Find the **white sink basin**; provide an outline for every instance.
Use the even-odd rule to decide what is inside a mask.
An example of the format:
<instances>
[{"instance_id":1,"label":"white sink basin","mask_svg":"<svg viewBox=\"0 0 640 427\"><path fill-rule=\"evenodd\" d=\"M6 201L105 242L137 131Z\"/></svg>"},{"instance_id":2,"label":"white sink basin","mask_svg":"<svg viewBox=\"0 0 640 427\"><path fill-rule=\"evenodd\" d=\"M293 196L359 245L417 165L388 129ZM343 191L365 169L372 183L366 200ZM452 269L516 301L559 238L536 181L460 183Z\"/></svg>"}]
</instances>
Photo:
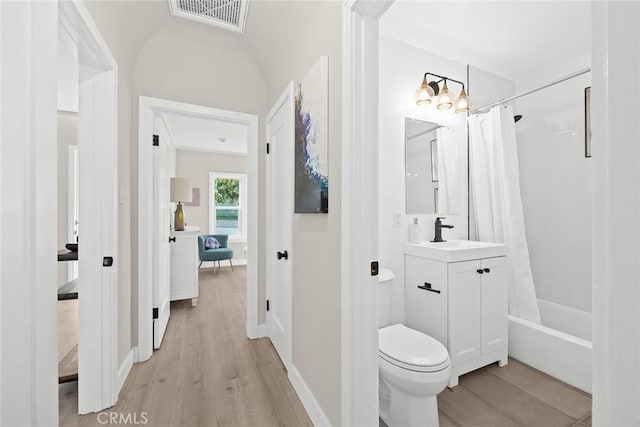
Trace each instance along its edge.
<instances>
[{"instance_id":1,"label":"white sink basin","mask_svg":"<svg viewBox=\"0 0 640 427\"><path fill-rule=\"evenodd\" d=\"M416 244L410 243L405 243L405 253L429 259L446 262L458 262L484 258L506 256L507 252L507 248L505 244L500 244L484 242L463 240L449 240L449 241L437 243L433 242L424 242Z\"/></svg>"}]
</instances>

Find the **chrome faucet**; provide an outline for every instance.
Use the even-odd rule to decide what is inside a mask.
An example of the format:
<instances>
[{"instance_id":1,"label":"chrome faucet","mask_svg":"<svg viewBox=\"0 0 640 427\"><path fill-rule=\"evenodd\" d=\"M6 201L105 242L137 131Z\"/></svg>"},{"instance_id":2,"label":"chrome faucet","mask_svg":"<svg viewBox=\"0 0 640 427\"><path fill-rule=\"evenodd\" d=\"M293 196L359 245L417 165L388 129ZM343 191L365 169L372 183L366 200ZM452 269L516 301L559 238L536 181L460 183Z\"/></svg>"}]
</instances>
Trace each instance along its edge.
<instances>
[{"instance_id":1,"label":"chrome faucet","mask_svg":"<svg viewBox=\"0 0 640 427\"><path fill-rule=\"evenodd\" d=\"M443 217L437 217L435 223L435 234L434 239L430 242L445 242L447 241L442 239L442 228L447 228L451 229L455 226L451 225L442 224L441 220L447 218Z\"/></svg>"}]
</instances>

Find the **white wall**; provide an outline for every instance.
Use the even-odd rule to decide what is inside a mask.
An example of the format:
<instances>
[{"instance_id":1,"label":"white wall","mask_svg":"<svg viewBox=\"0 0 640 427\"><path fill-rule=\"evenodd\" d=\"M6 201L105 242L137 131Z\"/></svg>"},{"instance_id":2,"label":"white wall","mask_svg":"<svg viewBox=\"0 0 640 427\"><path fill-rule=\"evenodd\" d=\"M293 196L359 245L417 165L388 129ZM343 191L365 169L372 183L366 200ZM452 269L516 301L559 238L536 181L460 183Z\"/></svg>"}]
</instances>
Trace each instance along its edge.
<instances>
[{"instance_id":1,"label":"white wall","mask_svg":"<svg viewBox=\"0 0 640 427\"><path fill-rule=\"evenodd\" d=\"M450 126L455 126L458 130L459 174L460 184L460 211L456 214L442 214L447 218L442 222L454 225L454 229L443 229L443 238L448 239L468 239L467 127L465 114L457 114L450 110L441 111L432 106L416 106L413 97L424 73L429 72L450 77L463 82L467 82L467 65L404 43L398 40L382 35L380 39L379 74L379 202L379 246L381 267L390 268L395 275L391 322L404 322L404 243L408 241L408 226L414 215L405 215L405 185L404 118L408 117ZM470 66L468 92L472 102L472 108L480 107L513 94L515 87L514 82ZM435 215L417 215L422 226L424 240L433 240ZM394 212L402 212L400 227L394 224ZM457 96L459 85L451 83L448 89ZM381 21L381 32L385 34L384 16Z\"/></svg>"},{"instance_id":2,"label":"white wall","mask_svg":"<svg viewBox=\"0 0 640 427\"><path fill-rule=\"evenodd\" d=\"M191 179L193 187L200 189L200 206L184 206L185 219L188 225L200 227L201 234L209 234L210 199L209 186L209 172L238 173L247 174L247 156L220 154L196 151L182 150L178 149L176 157L176 176L187 178ZM233 261L246 260L245 248L248 242L229 242L228 246L234 251ZM202 267L211 267L209 262Z\"/></svg>"},{"instance_id":3,"label":"white wall","mask_svg":"<svg viewBox=\"0 0 640 427\"><path fill-rule=\"evenodd\" d=\"M293 363L333 425L339 425L341 418L341 242L340 224L341 220L341 55L342 1L257 1L251 3L247 26L246 37L251 51L259 67L267 89L269 105L273 105L289 81L299 82L321 54L329 56L329 214L295 215L293 233Z\"/></svg>"},{"instance_id":4,"label":"white wall","mask_svg":"<svg viewBox=\"0 0 640 427\"><path fill-rule=\"evenodd\" d=\"M264 116L267 108L266 93L261 76L243 40L229 32L217 31L206 26L191 23L183 20L175 19L161 30L152 35L142 47L137 58L134 70L133 101L136 106L139 95L148 96L241 112ZM259 240L259 270L258 297L260 302L264 300L263 240ZM263 198L259 206L260 229L264 229ZM264 162L264 153L260 150L258 174L262 173ZM137 172L137 153L134 151L132 168L135 176ZM264 306L259 304L259 322L264 322ZM202 187L201 192L201 201L206 195L209 187ZM134 113L133 129L137 132L137 114ZM208 225L201 225L201 230L207 230ZM138 302L134 296L134 306ZM188 221L190 212L186 211ZM260 194L264 193L263 189L259 189ZM162 64L161 70L157 65Z\"/></svg>"},{"instance_id":5,"label":"white wall","mask_svg":"<svg viewBox=\"0 0 640 427\"><path fill-rule=\"evenodd\" d=\"M461 81L466 81L466 65L445 58L382 35L380 39L379 58L379 179L378 183L379 217L379 244L380 264L382 268L389 268L395 273L394 292L391 315L392 322L404 322L404 244L408 239L408 226L413 215L405 215L405 172L404 127L405 117L459 127L460 181L460 213L453 215L445 215L444 223L454 225L454 229L443 230L443 237L447 239L467 238L466 133L465 114L456 114L451 110L441 111L432 106L415 106L414 93L426 71L448 76ZM423 228L424 240L433 239L435 215L417 215ZM395 212L401 212L401 225L396 227L393 217ZM452 92L459 92L459 85L453 84L449 87ZM384 31L384 16L381 22L381 30Z\"/></svg>"},{"instance_id":6,"label":"white wall","mask_svg":"<svg viewBox=\"0 0 640 427\"><path fill-rule=\"evenodd\" d=\"M591 311L592 263L592 220L593 158L585 158L584 110L584 88L591 86L591 73L583 75L518 99L515 103L515 111L524 117L516 124L521 190L531 265L537 296L542 299L586 311ZM571 73L590 66L590 55L582 55L517 81L518 92L534 88Z\"/></svg>"}]
</instances>

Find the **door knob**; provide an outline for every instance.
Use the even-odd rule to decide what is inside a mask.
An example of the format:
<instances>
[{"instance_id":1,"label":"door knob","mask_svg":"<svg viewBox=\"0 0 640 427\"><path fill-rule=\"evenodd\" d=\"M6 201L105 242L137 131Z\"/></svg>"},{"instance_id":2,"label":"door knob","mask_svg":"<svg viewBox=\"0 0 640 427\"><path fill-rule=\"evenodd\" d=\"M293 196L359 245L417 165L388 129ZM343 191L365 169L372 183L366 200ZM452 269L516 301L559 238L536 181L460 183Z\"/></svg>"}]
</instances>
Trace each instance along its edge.
<instances>
[{"instance_id":1,"label":"door knob","mask_svg":"<svg viewBox=\"0 0 640 427\"><path fill-rule=\"evenodd\" d=\"M277 259L279 260L284 258L286 261L288 258L288 253L286 249L285 251L281 252L277 252Z\"/></svg>"},{"instance_id":2,"label":"door knob","mask_svg":"<svg viewBox=\"0 0 640 427\"><path fill-rule=\"evenodd\" d=\"M174 235L173 237L169 237L169 242L176 242L176 238Z\"/></svg>"}]
</instances>

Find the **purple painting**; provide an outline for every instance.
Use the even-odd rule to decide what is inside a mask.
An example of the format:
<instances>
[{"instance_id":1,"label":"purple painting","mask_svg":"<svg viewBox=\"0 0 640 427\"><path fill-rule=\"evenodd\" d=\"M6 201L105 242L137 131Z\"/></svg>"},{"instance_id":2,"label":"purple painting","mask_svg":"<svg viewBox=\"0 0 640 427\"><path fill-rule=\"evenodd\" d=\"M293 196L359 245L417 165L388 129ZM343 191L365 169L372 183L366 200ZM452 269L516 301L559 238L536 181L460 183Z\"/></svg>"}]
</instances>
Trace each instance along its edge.
<instances>
[{"instance_id":1,"label":"purple painting","mask_svg":"<svg viewBox=\"0 0 640 427\"><path fill-rule=\"evenodd\" d=\"M322 56L314 65L297 87L295 98L295 213L328 213L328 57Z\"/></svg>"}]
</instances>

